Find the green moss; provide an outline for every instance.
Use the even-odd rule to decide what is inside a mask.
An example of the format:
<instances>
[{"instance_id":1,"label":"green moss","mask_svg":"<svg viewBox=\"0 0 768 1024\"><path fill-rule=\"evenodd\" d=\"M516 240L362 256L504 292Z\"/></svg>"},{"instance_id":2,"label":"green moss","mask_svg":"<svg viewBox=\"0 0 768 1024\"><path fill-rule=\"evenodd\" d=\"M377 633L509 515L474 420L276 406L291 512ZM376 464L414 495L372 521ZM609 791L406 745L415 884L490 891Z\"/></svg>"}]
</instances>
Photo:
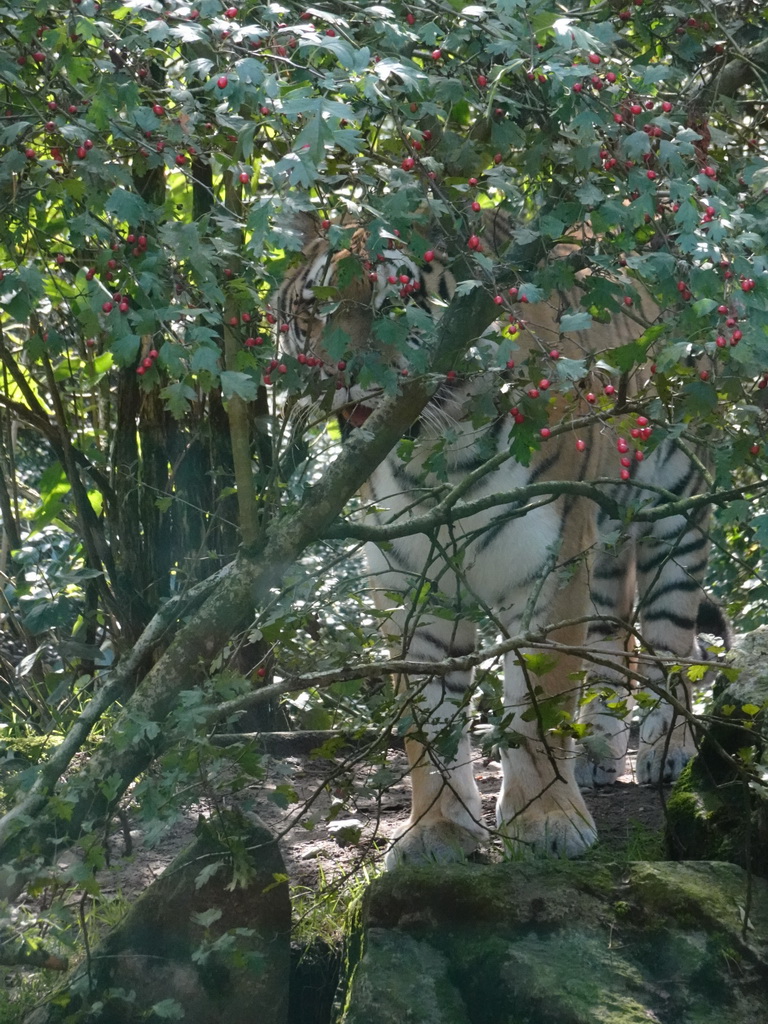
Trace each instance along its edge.
<instances>
[{"instance_id":1,"label":"green moss","mask_svg":"<svg viewBox=\"0 0 768 1024\"><path fill-rule=\"evenodd\" d=\"M633 865L547 862L484 866L432 867L400 870L375 882L363 905L362 920L369 933L396 935L395 948L408 938L436 953L451 993L459 995L472 1024L645 1024L650 1018L682 1024L751 1024L768 1018L765 978L768 974L768 886L753 882L752 929L744 942L741 915L746 900L745 872L729 864L638 863ZM382 1016L371 1010L352 1024L389 1024L388 1009ZM440 1024L453 1024L454 1016L438 1017ZM432 1020L427 1015L402 1020ZM388 976L396 985L397 972Z\"/></svg>"}]
</instances>

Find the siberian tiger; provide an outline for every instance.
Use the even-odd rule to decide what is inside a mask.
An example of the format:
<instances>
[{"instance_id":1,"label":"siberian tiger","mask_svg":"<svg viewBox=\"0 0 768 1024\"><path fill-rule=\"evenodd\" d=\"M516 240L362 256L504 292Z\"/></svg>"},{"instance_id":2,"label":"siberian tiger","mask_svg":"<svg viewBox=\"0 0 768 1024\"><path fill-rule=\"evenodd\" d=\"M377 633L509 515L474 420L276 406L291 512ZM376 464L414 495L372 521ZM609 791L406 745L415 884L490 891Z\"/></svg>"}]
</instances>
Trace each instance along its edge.
<instances>
[{"instance_id":1,"label":"siberian tiger","mask_svg":"<svg viewBox=\"0 0 768 1024\"><path fill-rule=\"evenodd\" d=\"M586 498L563 493L543 499L494 505L426 534L420 532L367 551L379 607L393 609L386 626L394 654L426 663L475 651L477 607L489 615L504 637L539 631L558 646L555 665L529 671L525 650L512 650L504 658L504 704L514 739L501 753L503 782L497 803L497 826L511 848L574 857L588 850L597 832L579 787L612 781L625 770L626 722L597 699L586 710L593 752L577 754L566 731L545 732L540 709L552 697L575 719L584 646L599 658L588 679L626 687L626 630L638 618L645 651L678 659L698 657L696 623L708 550L706 510L644 523L620 524ZM317 221L304 219L302 259L286 276L276 297L283 349L289 356L322 360L322 374L337 381L332 404L350 430L362 425L382 392L355 377L355 356L376 346L374 321L388 315L390 300L402 296L436 321L457 287L448 265L435 258L422 264L394 248L370 262L367 231L355 229L344 251L333 253ZM473 671L457 671L407 681L416 735L406 741L412 780L412 815L391 846L387 862L460 859L486 838L466 724L467 701L473 685ZM492 456L509 452L516 424L508 409L531 383L509 382L503 408L485 418L477 411L500 387L484 372L445 379L410 432L413 444L407 460L394 451L372 472L367 487L370 516L383 525L425 514L434 504L432 486L463 482ZM567 430L543 441L526 466L510 457L475 480L465 497L473 500L547 481L605 481L604 492L620 501L643 499L650 505L698 493L703 483L695 461L671 441L664 441L643 461L624 457L626 483L618 482L624 443L608 417L578 431ZM550 355L591 362L639 336L661 313L647 296L635 301L631 316L623 312L582 332L560 333L560 314L579 308L579 287L525 307L515 358L518 369L532 356L558 370ZM693 751L690 729L667 702L658 700L642 722L637 768L639 782L676 778ZM405 351L386 355L401 373L420 346L419 326L409 333ZM581 412L590 411L595 376L581 380ZM650 660L642 669L657 683L665 679L660 663ZM453 729L455 744L449 755L433 739ZM339 361L338 340L347 338L346 362ZM505 242L494 237L487 245L498 252ZM333 359L323 344L333 337ZM551 420L558 422L559 398ZM686 700L682 682L676 694Z\"/></svg>"}]
</instances>

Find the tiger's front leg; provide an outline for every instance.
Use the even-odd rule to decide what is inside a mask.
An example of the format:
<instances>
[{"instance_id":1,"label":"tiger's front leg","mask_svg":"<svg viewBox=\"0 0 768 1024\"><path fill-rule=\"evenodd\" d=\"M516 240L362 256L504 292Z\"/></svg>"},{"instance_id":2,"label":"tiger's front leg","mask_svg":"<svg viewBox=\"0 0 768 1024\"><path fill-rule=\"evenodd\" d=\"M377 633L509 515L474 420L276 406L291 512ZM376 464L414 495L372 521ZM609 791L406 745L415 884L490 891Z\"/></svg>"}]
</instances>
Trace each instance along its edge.
<instances>
[{"instance_id":1,"label":"tiger's front leg","mask_svg":"<svg viewBox=\"0 0 768 1024\"><path fill-rule=\"evenodd\" d=\"M596 827L575 779L575 753L571 739L550 730L544 719L549 717L548 703L552 702L573 716L576 700L573 678L580 666L580 658L561 654L554 669L544 675L532 675L527 672L522 653L510 652L505 660L505 708L512 716L513 743L501 754L503 769L503 784L497 807L498 827L509 843L509 852L514 854L577 857L590 848L597 839Z\"/></svg>"},{"instance_id":2,"label":"tiger's front leg","mask_svg":"<svg viewBox=\"0 0 768 1024\"><path fill-rule=\"evenodd\" d=\"M400 680L399 689L409 697L404 714L414 719L411 733L406 739L406 749L411 770L412 806L408 822L399 828L386 858L386 867L391 868L400 863L450 862L464 860L488 834L482 823L481 798L475 781L467 724L466 703L472 687L472 671L452 671L444 676ZM416 629L407 646L407 657L421 661L435 661L469 652L474 649L474 628L468 624L435 620Z\"/></svg>"}]
</instances>

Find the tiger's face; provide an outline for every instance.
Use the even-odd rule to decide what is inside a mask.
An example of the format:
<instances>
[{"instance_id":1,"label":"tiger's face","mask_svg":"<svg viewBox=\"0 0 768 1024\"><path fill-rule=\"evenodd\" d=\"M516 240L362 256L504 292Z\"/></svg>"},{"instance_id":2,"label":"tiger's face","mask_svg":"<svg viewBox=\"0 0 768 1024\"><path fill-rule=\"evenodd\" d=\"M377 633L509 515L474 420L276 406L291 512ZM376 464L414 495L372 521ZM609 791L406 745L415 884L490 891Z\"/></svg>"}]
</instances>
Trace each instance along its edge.
<instances>
[{"instance_id":1,"label":"tiger's face","mask_svg":"<svg viewBox=\"0 0 768 1024\"><path fill-rule=\"evenodd\" d=\"M443 263L426 262L420 266L407 254L392 247L372 259L367 250L368 234L363 228L354 231L346 249L334 253L315 221L309 220L309 235L303 248L304 261L284 278L277 298L283 351L302 362L316 359L321 379L336 381L330 408L352 427L362 426L384 395L396 390L398 380L418 367L428 333L440 317L455 288L455 280Z\"/></svg>"}]
</instances>

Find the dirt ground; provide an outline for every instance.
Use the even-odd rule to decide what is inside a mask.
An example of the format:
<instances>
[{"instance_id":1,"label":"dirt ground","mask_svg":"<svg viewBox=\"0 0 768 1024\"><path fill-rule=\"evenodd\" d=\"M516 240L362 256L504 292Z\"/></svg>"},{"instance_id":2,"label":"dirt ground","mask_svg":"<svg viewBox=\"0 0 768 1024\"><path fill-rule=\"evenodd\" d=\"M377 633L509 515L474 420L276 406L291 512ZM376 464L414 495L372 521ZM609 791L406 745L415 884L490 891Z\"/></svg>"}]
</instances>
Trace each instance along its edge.
<instances>
[{"instance_id":1,"label":"dirt ground","mask_svg":"<svg viewBox=\"0 0 768 1024\"><path fill-rule=\"evenodd\" d=\"M305 755L267 758L267 777L263 785L242 796L244 805L251 805L263 822L278 836L290 884L314 890L350 878L365 865L379 862L390 838L408 817L410 795L404 753L390 749L384 771L398 779L381 790L380 766L352 765L339 758L330 760ZM630 773L611 786L586 794L587 803L595 819L601 841L595 854L602 859L639 859L658 854L663 823L663 803L666 792L636 785ZM128 857L121 855L123 840L119 833L113 837L113 866L100 878L105 895L121 893L130 900L136 897L192 839L199 813L207 813L203 805L194 807L151 847L139 829L131 827L133 854ZM478 751L476 775L482 796L488 827L493 828L495 801L502 775L499 762L482 758ZM491 843L478 859L491 861L500 857L500 845ZM280 793L290 786L298 799L282 807Z\"/></svg>"}]
</instances>

